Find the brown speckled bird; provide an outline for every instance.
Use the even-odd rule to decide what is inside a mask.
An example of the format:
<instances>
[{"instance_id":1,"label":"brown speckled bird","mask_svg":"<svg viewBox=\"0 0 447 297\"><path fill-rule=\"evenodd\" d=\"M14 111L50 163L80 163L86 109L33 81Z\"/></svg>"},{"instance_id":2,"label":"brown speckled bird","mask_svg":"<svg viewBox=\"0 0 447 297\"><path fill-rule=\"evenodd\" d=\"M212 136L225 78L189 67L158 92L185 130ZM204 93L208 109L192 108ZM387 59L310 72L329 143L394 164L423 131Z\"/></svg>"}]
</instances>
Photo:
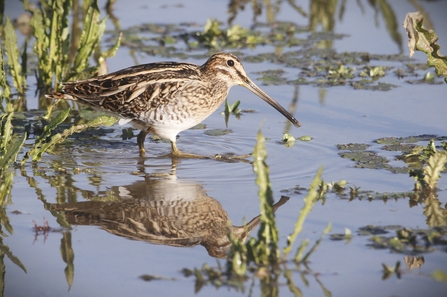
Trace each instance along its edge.
<instances>
[{"instance_id":1,"label":"brown speckled bird","mask_svg":"<svg viewBox=\"0 0 447 297\"><path fill-rule=\"evenodd\" d=\"M176 138L177 134L198 124L214 112L225 100L231 87L237 85L244 86L276 109L295 125L299 127L300 123L286 110L278 103L264 92L248 77L240 60L234 55L227 53L216 53L209 58L203 66L187 63L167 62L153 63L130 67L116 72L85 80L64 83L62 91L46 95L48 98L74 100L112 114L121 117L120 124L130 122L141 130L137 138L140 154L145 155L144 143L147 133L153 133L171 141L172 155L180 157L200 157L182 152L176 147Z\"/></svg>"}]
</instances>

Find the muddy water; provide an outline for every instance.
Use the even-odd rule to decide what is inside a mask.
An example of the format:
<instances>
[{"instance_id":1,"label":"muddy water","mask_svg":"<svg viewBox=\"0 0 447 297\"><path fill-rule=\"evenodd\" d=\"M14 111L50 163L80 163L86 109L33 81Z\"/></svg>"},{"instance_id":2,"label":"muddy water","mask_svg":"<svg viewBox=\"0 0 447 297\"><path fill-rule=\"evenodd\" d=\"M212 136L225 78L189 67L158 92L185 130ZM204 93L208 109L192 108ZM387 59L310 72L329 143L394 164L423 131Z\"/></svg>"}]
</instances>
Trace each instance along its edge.
<instances>
[{"instance_id":1,"label":"muddy water","mask_svg":"<svg viewBox=\"0 0 447 297\"><path fill-rule=\"evenodd\" d=\"M7 206L6 213L13 231L2 241L26 268L26 272L9 260L4 260L5 296L88 296L195 295L194 277L185 277L180 271L184 268L192 269L204 265L217 266L211 247L218 239L220 227L209 221L211 215L224 222L230 219L233 226L241 226L259 214L257 188L251 164L243 162L230 163L212 160L174 160L163 156L171 150L168 143L147 140L148 157L139 157L135 139L121 140L122 127L113 126L100 136L73 138L34 166L28 163L23 170L16 170L11 204ZM207 135L206 130L227 129L221 109L204 121L205 128L181 132L177 144L183 151L205 155L251 153L259 130L265 135L271 181L276 201L283 195L291 197L276 213L282 245L293 228L309 184L320 166L324 167L323 179L327 182L345 179L351 186L377 193L399 193L412 191L414 182L407 174L381 169L356 168L354 161L340 157L336 144L361 143L371 146L368 150L387 158L393 167L404 167L404 162L394 160L398 152L386 151L374 140L384 137L405 137L425 134L446 136L446 84L411 84L392 73L404 62L370 61L371 65L394 66L381 81L398 86L389 91L355 90L351 86L321 87L310 85L258 85L286 108L297 100L295 115L302 124L301 128L290 128L283 117L250 92L240 87L233 87L228 101L242 100L241 108L256 111L243 113L238 120L233 114L227 123L231 133L221 136ZM321 296L329 291L332 296L442 296L447 286L431 278L431 273L439 269L447 271L445 245L417 255L425 257L421 268L409 269L404 258L412 253L394 253L389 249L371 248L368 235L361 235L360 228L369 225L380 226L391 237L394 233L387 226L428 229L423 203L410 206L409 198L389 199L356 199L349 201L348 196L329 192L324 203L317 203L306 222L301 238L317 239L329 221L333 226L331 234L344 233L347 227L355 236L349 241L335 241L325 238L310 259L307 270L299 269L292 273L292 282L306 296ZM406 12L417 10L406 1L392 1L391 8L395 16L398 36L391 34L380 10L375 11L367 1L347 1L344 8L340 2L335 8L333 32L346 36L323 46L330 46L338 52L367 52L371 54L407 54L404 30L400 26ZM213 17L226 23L229 17L226 1L215 1L212 14L202 13L203 1L182 4L138 1L133 2L117 1L113 10L123 29L143 23L172 23L195 22L201 29L208 18ZM150 56L123 46L109 63L109 70L113 71L133 64L167 59L159 56ZM251 290L249 280L243 290L224 287L217 289L208 283L196 295L230 296L261 295L258 281ZM262 61L262 63L244 63L248 74L254 81L261 76L255 72L283 68L287 80L295 79L302 69ZM447 23L441 12L447 11L446 3L439 2L421 2L440 37ZM276 20L308 25L309 20L283 2L274 16ZM382 280L382 263L391 266L401 261L402 275ZM253 15L248 3L246 9L238 13L233 22L248 27L253 24ZM285 131L295 136L309 135L313 139L308 142L297 141L291 148L280 143ZM271 45L240 51L245 57L276 51ZM439 181L438 198L442 206L447 202L445 177ZM294 296L284 279L280 279L279 296ZM49 231L33 231L34 222L44 227L44 217L48 221ZM62 206L71 229L62 227L60 213ZM31 91L27 99L28 109L37 108ZM425 63L424 54L418 53L412 63ZM267 22L265 10L255 21ZM205 60L191 57L187 61L200 64ZM152 275L153 281L143 281L141 275ZM309 12L311 3L302 3L304 11ZM440 41L442 52L447 46L445 38ZM284 52L300 49L284 47ZM125 220L132 222L131 226L121 223Z\"/></svg>"}]
</instances>

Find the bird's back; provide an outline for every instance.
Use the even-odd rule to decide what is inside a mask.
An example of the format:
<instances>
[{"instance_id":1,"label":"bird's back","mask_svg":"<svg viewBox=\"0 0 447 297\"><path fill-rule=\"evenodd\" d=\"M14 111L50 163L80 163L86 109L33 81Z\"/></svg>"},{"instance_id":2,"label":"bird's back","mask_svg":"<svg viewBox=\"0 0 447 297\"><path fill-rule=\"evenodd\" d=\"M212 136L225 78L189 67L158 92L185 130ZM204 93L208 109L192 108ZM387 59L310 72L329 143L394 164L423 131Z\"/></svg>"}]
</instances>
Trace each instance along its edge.
<instances>
[{"instance_id":1,"label":"bird's back","mask_svg":"<svg viewBox=\"0 0 447 297\"><path fill-rule=\"evenodd\" d=\"M64 83L62 91L51 94L47 96L59 99L75 100L93 107L108 111L124 117L133 117L140 112L147 110L152 106L156 106L169 99L169 95L182 85L195 80L200 81L200 73L197 65L186 63L166 62L145 64L130 67L108 74L84 80ZM159 100L162 96L164 100Z\"/></svg>"}]
</instances>

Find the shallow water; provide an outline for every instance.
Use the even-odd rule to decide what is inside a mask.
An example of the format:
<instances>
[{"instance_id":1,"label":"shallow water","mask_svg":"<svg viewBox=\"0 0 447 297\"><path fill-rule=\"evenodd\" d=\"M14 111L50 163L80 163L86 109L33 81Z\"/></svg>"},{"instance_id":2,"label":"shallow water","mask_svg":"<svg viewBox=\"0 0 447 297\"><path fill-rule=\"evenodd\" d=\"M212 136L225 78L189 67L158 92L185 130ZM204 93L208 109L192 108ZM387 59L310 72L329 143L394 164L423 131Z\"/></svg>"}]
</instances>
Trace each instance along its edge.
<instances>
[{"instance_id":1,"label":"shallow water","mask_svg":"<svg viewBox=\"0 0 447 297\"><path fill-rule=\"evenodd\" d=\"M5 260L4 296L87 296L196 295L207 296L260 295L259 281L250 289L251 280L246 282L243 292L227 287L204 286L195 294L193 277L186 278L179 272L184 268L199 268L205 263L216 267L216 262L203 246L177 247L148 240L134 240L112 232L97 222L91 225L73 224L72 230L62 228L50 212L51 206L57 204L78 207L87 202L101 200L128 203L134 199L142 203L147 199L158 212L186 211L188 207L175 206L187 201L195 207L199 197L216 202L227 214L233 225L241 225L259 214L257 188L251 164L240 162L230 163L211 160L183 159L177 162L163 156L171 150L168 143L146 141L148 157L139 157L135 138L122 141L120 126L113 126L111 132L99 137L71 139L69 143L59 146L55 154L47 154L35 167L28 163L22 171L17 169L12 192L12 203L5 208L14 232L3 239L3 243L26 266L27 274L9 260ZM291 199L275 213L283 245L292 230L308 187L319 167L324 166L323 178L326 182L344 180L362 190L384 193L407 192L413 190L414 180L406 174L398 174L382 169L356 169L354 161L340 157L336 144L365 143L371 146L368 150L388 158L394 167L403 167L405 163L394 160L398 153L386 151L374 140L384 137L405 137L425 134L446 136L447 118L446 84L410 84L391 73L379 80L399 86L389 91L355 90L350 85L330 87L278 85L267 86L256 80L260 75L255 72L283 68L287 79L294 79L303 70L267 62L257 63L244 63L247 73L266 92L288 109L296 93L298 98L295 116L302 124L302 128L290 128L282 116L244 88L235 87L230 91L229 102L241 100L241 109L253 109L255 113L243 113L238 120L233 114L229 120L230 135L208 136L205 130L226 128L222 108L204 121L206 128L181 132L177 144L182 151L210 155L220 153L244 154L252 152L260 128L265 137L271 181L276 201L284 194ZM404 254L368 247L370 237L358 234L359 228L368 225L384 226L397 225L409 228L428 228L423 204L410 207L409 198L382 200L355 199L351 201L330 191L324 204L317 203L306 221L301 237L317 240L329 221L333 224L330 234L344 233L347 227L355 235L349 242L324 239L310 259L307 269L298 269L292 273L292 280L304 296L358 296L444 296L447 285L431 278L430 274L437 269L447 271L447 259L444 246L423 254L425 262L419 269L405 269ZM334 33L348 35L332 42L332 48L339 52L365 51L371 54L398 54L401 50L407 55L405 30L401 27L405 13L417 10L408 1L389 1L397 20L398 30L402 40L401 46L392 40L380 11L375 12L367 1L347 1L344 11L339 3L334 15ZM145 23L172 23L195 22L200 31L208 18L213 17L225 23L229 17L226 1L213 1L212 13L203 13L204 1L190 1L179 6L177 2L116 1L114 12L123 29ZM440 38L441 54L447 47L447 41L442 32L446 26L447 1L418 2L428 14ZM288 2L282 2L274 19L306 25L310 22L290 7ZM115 57L108 61L109 70L114 71L131 65L135 62L128 47L122 46ZM313 139L308 142L297 141L293 147L287 147L280 143L285 130L295 136L310 135ZM395 275L382 281L382 263L391 266L401 261L402 276L399 280ZM249 3L245 10L239 12L233 23L248 27L254 23ZM67 265L61 256L61 246L66 246L69 237L74 258L73 266ZM447 180L444 176L439 182L438 198L443 207L447 202ZM246 56L275 52L271 46L240 50ZM140 64L167 59L163 57L152 56L136 51L136 59ZM33 221L42 226L44 217L53 231L35 236ZM283 277L279 285L279 296L294 296ZM373 61L369 64L402 67L402 62ZM31 89L26 101L29 109L38 108ZM67 268L75 270L71 287L64 272ZM8 3L10 17L15 18L21 10ZM143 281L140 275L161 276L161 280ZM414 62L425 63L425 54L416 53ZM189 62L201 64L203 59L187 58ZM302 8L309 13L310 3L304 1ZM266 22L265 10L256 21ZM174 205L166 208L153 206L158 203ZM306 188L296 193L295 186ZM297 49L282 48L284 52Z\"/></svg>"}]
</instances>

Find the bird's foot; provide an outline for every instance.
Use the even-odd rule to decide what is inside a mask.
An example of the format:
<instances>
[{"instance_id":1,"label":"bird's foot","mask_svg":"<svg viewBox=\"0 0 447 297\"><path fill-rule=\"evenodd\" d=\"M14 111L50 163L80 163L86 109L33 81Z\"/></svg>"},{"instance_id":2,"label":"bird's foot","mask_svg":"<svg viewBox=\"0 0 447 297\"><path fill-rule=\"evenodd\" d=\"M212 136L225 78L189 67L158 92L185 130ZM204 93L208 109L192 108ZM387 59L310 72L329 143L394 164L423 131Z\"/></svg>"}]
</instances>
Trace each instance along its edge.
<instances>
[{"instance_id":1,"label":"bird's foot","mask_svg":"<svg viewBox=\"0 0 447 297\"><path fill-rule=\"evenodd\" d=\"M216 154L214 157L215 161L216 160L227 162L242 162L251 163L251 161L250 160L246 160L253 154L238 155L226 154L228 155Z\"/></svg>"},{"instance_id":2,"label":"bird's foot","mask_svg":"<svg viewBox=\"0 0 447 297\"><path fill-rule=\"evenodd\" d=\"M201 159L209 159L212 157L206 156L193 154L181 152L182 151L179 151L175 153L173 151L171 154L165 155L167 156L177 158L184 158Z\"/></svg>"}]
</instances>

